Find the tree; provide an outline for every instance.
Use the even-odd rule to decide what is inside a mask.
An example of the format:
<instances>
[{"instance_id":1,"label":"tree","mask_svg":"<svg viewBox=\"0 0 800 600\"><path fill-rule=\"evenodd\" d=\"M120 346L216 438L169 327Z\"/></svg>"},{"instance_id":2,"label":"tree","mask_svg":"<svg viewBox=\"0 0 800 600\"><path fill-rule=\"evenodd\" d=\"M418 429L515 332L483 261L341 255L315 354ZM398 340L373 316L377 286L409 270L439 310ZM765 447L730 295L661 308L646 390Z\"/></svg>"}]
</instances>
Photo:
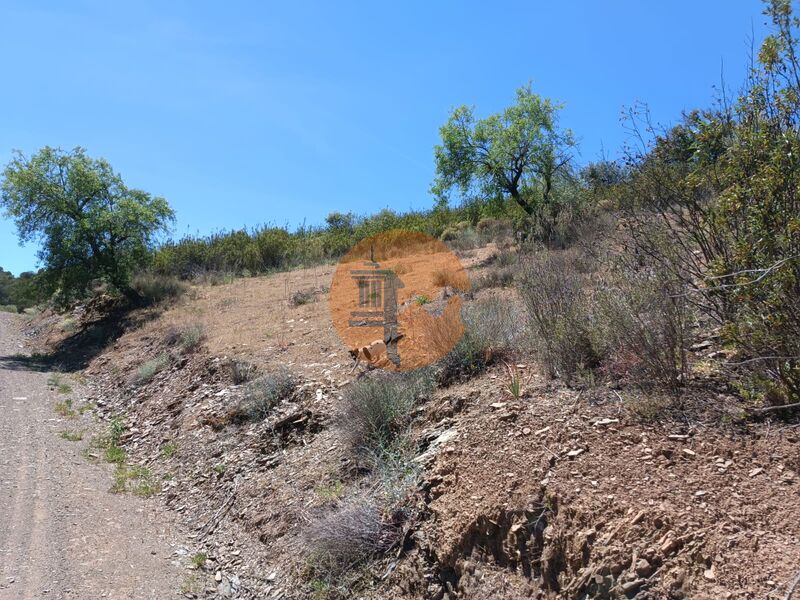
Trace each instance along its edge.
<instances>
[{"instance_id":1,"label":"tree","mask_svg":"<svg viewBox=\"0 0 800 600\"><path fill-rule=\"evenodd\" d=\"M0 206L4 207L6 215L14 219L20 242L41 241L39 257L43 265L44 279L49 290L57 292L62 304L84 296L94 279L106 282L133 299L136 295L129 286L130 277L134 269L146 263L156 235L166 229L175 216L166 200L126 186L108 162L102 159L91 159L80 146L68 152L46 146L29 159L18 151L4 170L0 194Z\"/></svg>"},{"instance_id":2,"label":"tree","mask_svg":"<svg viewBox=\"0 0 800 600\"><path fill-rule=\"evenodd\" d=\"M436 175L431 191L442 201L446 201L449 192L455 187L467 198L477 185L483 198L510 197L530 216L534 215L538 207L552 200L553 191L559 177L568 173L575 142L570 130L560 130L558 126L558 111L561 107L533 93L530 85L517 90L517 102L502 112L483 119L476 119L472 108L464 106L455 109L447 122L440 130L442 143L435 147Z\"/></svg>"}]
</instances>

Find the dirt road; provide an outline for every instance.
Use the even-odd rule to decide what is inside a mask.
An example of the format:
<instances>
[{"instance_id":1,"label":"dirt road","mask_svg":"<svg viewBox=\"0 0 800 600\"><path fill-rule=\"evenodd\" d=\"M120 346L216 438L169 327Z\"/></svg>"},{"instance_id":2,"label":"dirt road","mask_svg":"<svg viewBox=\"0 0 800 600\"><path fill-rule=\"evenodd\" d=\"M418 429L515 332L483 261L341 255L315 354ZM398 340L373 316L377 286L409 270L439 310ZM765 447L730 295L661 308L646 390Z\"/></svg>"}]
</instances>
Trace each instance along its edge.
<instances>
[{"instance_id":1,"label":"dirt road","mask_svg":"<svg viewBox=\"0 0 800 600\"><path fill-rule=\"evenodd\" d=\"M180 566L175 562L173 541L179 538L177 527L162 513L158 513L154 502L127 495L109 493L112 472L107 465L91 465L80 454L87 443L88 431L81 442L68 441L58 436L62 430L81 429L81 420L63 418L54 411L55 403L70 396L47 389L48 373L30 360L15 356L25 352L23 338L20 332L21 316L0 312L0 599L171 598L179 594L182 578Z\"/></svg>"}]
</instances>

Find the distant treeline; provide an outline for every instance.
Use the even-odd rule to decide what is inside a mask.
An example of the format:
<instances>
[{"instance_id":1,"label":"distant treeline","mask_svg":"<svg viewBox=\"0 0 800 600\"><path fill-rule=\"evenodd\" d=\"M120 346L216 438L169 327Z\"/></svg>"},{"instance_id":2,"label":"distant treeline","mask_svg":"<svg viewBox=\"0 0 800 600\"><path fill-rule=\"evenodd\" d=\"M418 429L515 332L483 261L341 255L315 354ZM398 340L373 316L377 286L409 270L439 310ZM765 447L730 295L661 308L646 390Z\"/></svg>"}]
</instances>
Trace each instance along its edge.
<instances>
[{"instance_id":1,"label":"distant treeline","mask_svg":"<svg viewBox=\"0 0 800 600\"><path fill-rule=\"evenodd\" d=\"M427 211L415 211L399 214L387 209L365 218L349 213L334 212L327 216L325 226L299 228L293 232L284 227L266 226L256 227L250 230L223 231L206 236L188 236L180 240L167 242L154 251L153 268L157 273L187 279L220 272L238 275L251 275L324 262L340 257L359 241L378 233L392 229L402 229L420 232L439 238L450 240L473 232L477 235L478 229L487 236L499 229L510 229L514 216L512 207L483 203L457 208L440 207Z\"/></svg>"},{"instance_id":2,"label":"distant treeline","mask_svg":"<svg viewBox=\"0 0 800 600\"><path fill-rule=\"evenodd\" d=\"M7 310L17 310L21 311L36 304L41 300L37 285L37 275L32 272L24 272L18 277L0 267L0 308Z\"/></svg>"}]
</instances>

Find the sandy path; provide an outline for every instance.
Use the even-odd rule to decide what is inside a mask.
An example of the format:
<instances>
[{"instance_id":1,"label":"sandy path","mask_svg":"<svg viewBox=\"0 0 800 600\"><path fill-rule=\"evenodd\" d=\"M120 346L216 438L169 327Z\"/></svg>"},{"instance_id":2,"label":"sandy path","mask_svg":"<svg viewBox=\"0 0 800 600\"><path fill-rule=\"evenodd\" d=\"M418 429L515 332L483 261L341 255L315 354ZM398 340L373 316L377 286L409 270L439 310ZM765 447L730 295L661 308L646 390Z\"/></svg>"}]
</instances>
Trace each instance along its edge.
<instances>
[{"instance_id":1,"label":"sandy path","mask_svg":"<svg viewBox=\"0 0 800 600\"><path fill-rule=\"evenodd\" d=\"M60 417L53 410L54 404L65 397L49 390L47 384L48 373L30 369L25 360L15 360L12 356L24 352L23 339L19 332L20 316L0 312L0 599L170 598L178 595L182 578L179 566L173 565L171 541L179 538L177 527L162 513L156 513L156 504L131 496L108 493L111 478L109 466L89 464L80 454L87 442L70 442L59 437L57 432L67 429L81 429L81 422Z\"/></svg>"}]
</instances>

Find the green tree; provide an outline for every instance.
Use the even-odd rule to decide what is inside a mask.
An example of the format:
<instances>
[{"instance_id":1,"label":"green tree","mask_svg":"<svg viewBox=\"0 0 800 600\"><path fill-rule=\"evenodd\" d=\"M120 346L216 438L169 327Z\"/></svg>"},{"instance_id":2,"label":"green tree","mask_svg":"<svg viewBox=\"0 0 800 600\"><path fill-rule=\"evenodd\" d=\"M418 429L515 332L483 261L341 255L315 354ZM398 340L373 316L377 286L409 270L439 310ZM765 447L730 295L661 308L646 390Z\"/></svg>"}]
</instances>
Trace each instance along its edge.
<instances>
[{"instance_id":1,"label":"green tree","mask_svg":"<svg viewBox=\"0 0 800 600\"><path fill-rule=\"evenodd\" d=\"M572 133L558 127L558 112L561 106L534 93L529 85L517 90L516 103L503 111L483 119L476 119L472 108L465 106L457 107L440 131L442 143L435 147L436 176L431 191L442 201L446 200L453 188L457 188L466 199L477 191L482 198L508 197L512 199L530 216L534 216L539 207L551 201L555 187L560 177L568 174L575 143Z\"/></svg>"},{"instance_id":2,"label":"green tree","mask_svg":"<svg viewBox=\"0 0 800 600\"><path fill-rule=\"evenodd\" d=\"M108 162L102 159L92 159L79 147L68 152L46 146L30 158L17 151L4 170L0 194L0 204L5 210L6 215L14 219L21 242L36 241L41 243L39 257L43 265L45 286L64 304L84 295L94 280L105 281L133 299L136 295L128 285L132 272L146 263L156 235L166 229L175 216L166 200L126 186Z\"/></svg>"}]
</instances>

